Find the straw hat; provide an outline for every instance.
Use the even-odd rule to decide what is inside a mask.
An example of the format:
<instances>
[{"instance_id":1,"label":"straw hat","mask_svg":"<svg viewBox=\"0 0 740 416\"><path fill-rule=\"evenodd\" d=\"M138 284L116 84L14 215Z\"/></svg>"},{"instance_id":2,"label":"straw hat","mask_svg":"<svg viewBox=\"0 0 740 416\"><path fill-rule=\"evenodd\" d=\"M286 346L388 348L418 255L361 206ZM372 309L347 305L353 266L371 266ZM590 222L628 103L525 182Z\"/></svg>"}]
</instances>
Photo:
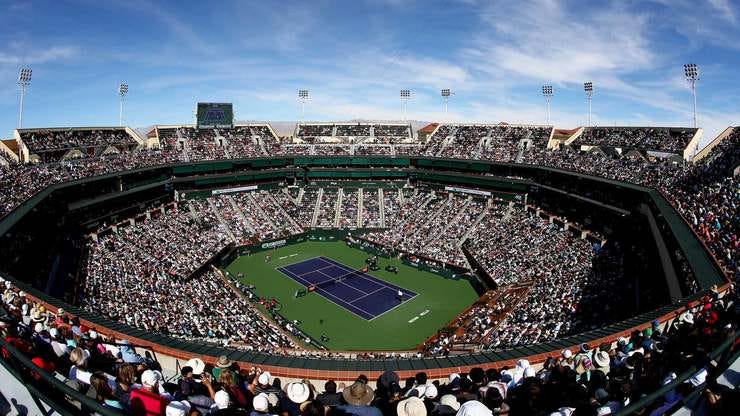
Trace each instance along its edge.
<instances>
[{"instance_id":1,"label":"straw hat","mask_svg":"<svg viewBox=\"0 0 740 416\"><path fill-rule=\"evenodd\" d=\"M374 392L372 388L361 382L356 382L344 389L342 393L344 399L348 404L358 406L366 406L370 404L374 396Z\"/></svg>"}]
</instances>

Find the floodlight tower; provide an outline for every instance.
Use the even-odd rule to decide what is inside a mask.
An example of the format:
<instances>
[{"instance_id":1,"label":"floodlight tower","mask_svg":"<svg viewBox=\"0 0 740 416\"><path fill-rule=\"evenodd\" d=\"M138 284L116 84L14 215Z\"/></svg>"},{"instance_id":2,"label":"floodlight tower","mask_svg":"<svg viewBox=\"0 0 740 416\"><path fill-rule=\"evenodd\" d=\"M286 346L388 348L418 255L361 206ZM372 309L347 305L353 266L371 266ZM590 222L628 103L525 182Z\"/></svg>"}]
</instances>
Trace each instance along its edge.
<instances>
[{"instance_id":1,"label":"floodlight tower","mask_svg":"<svg viewBox=\"0 0 740 416\"><path fill-rule=\"evenodd\" d=\"M304 119L305 113L305 104L309 99L309 91L306 89L302 89L298 91L298 99L300 103L301 101L301 121L305 120Z\"/></svg>"},{"instance_id":2,"label":"floodlight tower","mask_svg":"<svg viewBox=\"0 0 740 416\"><path fill-rule=\"evenodd\" d=\"M695 64L692 63L688 64L684 64L684 71L687 81L691 84L691 88L693 96L693 122L694 128L697 128L697 106L696 87L696 83L699 79L699 67Z\"/></svg>"},{"instance_id":3,"label":"floodlight tower","mask_svg":"<svg viewBox=\"0 0 740 416\"><path fill-rule=\"evenodd\" d=\"M21 90L20 96L19 121L19 128L22 128L23 122L24 95L30 83L32 76L32 69L28 68L21 68L18 78L18 84Z\"/></svg>"},{"instance_id":4,"label":"floodlight tower","mask_svg":"<svg viewBox=\"0 0 740 416\"><path fill-rule=\"evenodd\" d=\"M128 92L129 87L127 83L120 83L118 87L119 105L119 126L122 126L123 104L124 99Z\"/></svg>"},{"instance_id":5,"label":"floodlight tower","mask_svg":"<svg viewBox=\"0 0 740 416\"><path fill-rule=\"evenodd\" d=\"M553 95L553 89L552 85L544 85L542 88L542 93L546 101L547 107L547 122L548 126L550 124L551 116L551 102Z\"/></svg>"},{"instance_id":6,"label":"floodlight tower","mask_svg":"<svg viewBox=\"0 0 740 416\"><path fill-rule=\"evenodd\" d=\"M447 119L448 111L448 103L450 96L455 94L449 89L442 89L441 91L441 95L444 102L445 115L445 119Z\"/></svg>"},{"instance_id":7,"label":"floodlight tower","mask_svg":"<svg viewBox=\"0 0 740 416\"><path fill-rule=\"evenodd\" d=\"M407 121L407 103L411 98L411 91L408 89L402 89L404 90L400 90L400 98L402 102L403 109L403 113L404 121Z\"/></svg>"},{"instance_id":8,"label":"floodlight tower","mask_svg":"<svg viewBox=\"0 0 740 416\"><path fill-rule=\"evenodd\" d=\"M591 102L592 104L593 87L593 83L589 81L584 83L584 91L585 91L588 103L588 122L589 128L591 125L592 109Z\"/></svg>"}]
</instances>

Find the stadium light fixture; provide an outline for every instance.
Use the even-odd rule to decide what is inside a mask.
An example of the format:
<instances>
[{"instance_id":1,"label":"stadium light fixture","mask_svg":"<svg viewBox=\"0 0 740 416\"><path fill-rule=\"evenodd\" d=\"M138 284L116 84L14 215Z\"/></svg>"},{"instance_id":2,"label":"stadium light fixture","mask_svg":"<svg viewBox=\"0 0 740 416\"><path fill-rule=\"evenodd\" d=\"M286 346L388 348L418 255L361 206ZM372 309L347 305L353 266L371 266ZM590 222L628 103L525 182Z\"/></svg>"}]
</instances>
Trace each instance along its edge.
<instances>
[{"instance_id":1,"label":"stadium light fixture","mask_svg":"<svg viewBox=\"0 0 740 416\"><path fill-rule=\"evenodd\" d=\"M542 88L542 92L547 104L547 122L548 126L550 124L551 116L551 102L553 95L553 89L552 85L544 85Z\"/></svg>"},{"instance_id":2,"label":"stadium light fixture","mask_svg":"<svg viewBox=\"0 0 740 416\"><path fill-rule=\"evenodd\" d=\"M588 103L588 126L590 127L592 124L592 107L593 83L590 81L584 83L584 91L585 91Z\"/></svg>"},{"instance_id":3,"label":"stadium light fixture","mask_svg":"<svg viewBox=\"0 0 740 416\"><path fill-rule=\"evenodd\" d=\"M19 117L19 127L17 128L22 128L23 124L23 119L24 99L25 93L30 84L32 76L32 69L28 68L22 68L19 73L18 80L18 84L20 87L21 92L20 94Z\"/></svg>"},{"instance_id":4,"label":"stadium light fixture","mask_svg":"<svg viewBox=\"0 0 740 416\"><path fill-rule=\"evenodd\" d=\"M118 87L119 105L119 126L122 126L123 104L124 98L126 97L129 88L127 83L120 83Z\"/></svg>"},{"instance_id":5,"label":"stadium light fixture","mask_svg":"<svg viewBox=\"0 0 740 416\"><path fill-rule=\"evenodd\" d=\"M451 95L455 95L453 91L452 93L450 89L442 89L441 91L441 95L444 102L445 115L445 119L447 119L448 111L448 102Z\"/></svg>"},{"instance_id":6,"label":"stadium light fixture","mask_svg":"<svg viewBox=\"0 0 740 416\"><path fill-rule=\"evenodd\" d=\"M696 83L699 79L699 69L697 65L692 63L684 64L684 71L687 81L691 84L691 88L693 96L693 122L694 128L697 128L697 104L696 87Z\"/></svg>"},{"instance_id":7,"label":"stadium light fixture","mask_svg":"<svg viewBox=\"0 0 740 416\"><path fill-rule=\"evenodd\" d=\"M402 102L403 112L404 121L407 121L407 103L411 98L411 90L407 89L402 89L404 90L400 90L400 98Z\"/></svg>"},{"instance_id":8,"label":"stadium light fixture","mask_svg":"<svg viewBox=\"0 0 740 416\"><path fill-rule=\"evenodd\" d=\"M309 99L309 91L306 89L301 89L299 90L298 91L298 99L300 103L301 101L301 121L305 120L304 119L305 113L305 104Z\"/></svg>"}]
</instances>

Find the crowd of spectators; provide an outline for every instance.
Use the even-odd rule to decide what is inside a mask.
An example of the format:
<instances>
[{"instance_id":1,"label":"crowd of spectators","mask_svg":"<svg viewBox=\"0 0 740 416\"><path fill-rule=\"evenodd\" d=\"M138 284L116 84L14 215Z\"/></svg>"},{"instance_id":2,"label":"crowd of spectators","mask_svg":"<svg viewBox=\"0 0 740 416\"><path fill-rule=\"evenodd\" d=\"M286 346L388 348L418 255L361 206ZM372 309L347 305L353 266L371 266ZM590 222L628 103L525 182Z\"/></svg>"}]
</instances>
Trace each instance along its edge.
<instances>
[{"instance_id":1,"label":"crowd of spectators","mask_svg":"<svg viewBox=\"0 0 740 416\"><path fill-rule=\"evenodd\" d=\"M641 149L682 155L689 143L696 133L697 129L693 128L642 127L586 127L581 135L575 140L575 144L580 145L600 146L607 147Z\"/></svg>"},{"instance_id":2,"label":"crowd of spectators","mask_svg":"<svg viewBox=\"0 0 740 416\"><path fill-rule=\"evenodd\" d=\"M339 222L337 228L345 229L350 228L355 228L357 227L359 211L359 193L357 189L353 188L343 188L342 204L340 208Z\"/></svg>"},{"instance_id":3,"label":"crowd of spectators","mask_svg":"<svg viewBox=\"0 0 740 416\"><path fill-rule=\"evenodd\" d=\"M29 153L47 152L60 150L81 149L110 146L115 146L132 147L138 144L136 140L122 128L112 128L110 129L74 129L52 130L20 130L20 136L23 143L28 147Z\"/></svg>"},{"instance_id":4,"label":"crowd of spectators","mask_svg":"<svg viewBox=\"0 0 740 416\"><path fill-rule=\"evenodd\" d=\"M380 203L380 194L379 189L367 188L362 190L363 194L363 208L361 214L362 227L367 228L381 228ZM388 189L387 192L394 192L394 190Z\"/></svg>"},{"instance_id":5,"label":"crowd of spectators","mask_svg":"<svg viewBox=\"0 0 740 416\"><path fill-rule=\"evenodd\" d=\"M282 380L258 368L243 368L223 355L212 365L197 357L188 360L173 379L164 379L162 365L151 357L140 355L127 340L109 338L62 310L53 313L31 300L9 282L0 282L4 286L0 324L0 335L14 350L30 359L32 365L17 365L19 378L71 409L83 410L83 404L60 392L51 391L41 374L54 375L72 389L77 390L104 407L137 416L194 416L252 415L315 416L412 416L571 415L576 416L614 414L664 386L672 383L674 388L647 405L644 414L659 415L672 412L683 406L691 393L699 388L704 389L694 408L708 414L734 414L738 400L737 391L719 380L722 369L706 355L737 331L737 295L734 290L705 297L694 309L685 311L664 324L656 321L641 331L636 330L614 343L587 344L552 355L539 367L523 359L510 366L486 368L474 367L465 373L451 373L442 379L433 379L422 371L405 380L389 369L373 380L360 373L354 381L338 383L328 380L320 387L307 380ZM223 286L202 282L186 288L175 298L189 314L194 302L222 313L233 321L248 313L233 296L220 304L210 303L212 289L220 297ZM253 321L224 328L224 333L242 331L251 342L265 337L264 332L251 332ZM679 375L694 368L684 382L674 382ZM145 310L157 309L154 300L141 306ZM13 361L10 351L3 349L2 360ZM156 294L160 285L152 284L150 289ZM276 344L289 342L277 337Z\"/></svg>"},{"instance_id":6,"label":"crowd of spectators","mask_svg":"<svg viewBox=\"0 0 740 416\"><path fill-rule=\"evenodd\" d=\"M329 137L333 136L334 130L334 124L299 124L297 128L297 136L306 141L311 142L316 138Z\"/></svg>"},{"instance_id":7,"label":"crowd of spectators","mask_svg":"<svg viewBox=\"0 0 740 416\"><path fill-rule=\"evenodd\" d=\"M567 232L528 213L515 210L507 220L496 204L488 207L481 201L443 194L436 195L416 189L384 192L382 203L386 229L367 233L363 237L373 242L418 256L457 266L467 267L466 260L458 246L463 236L471 230L468 247L485 270L502 286L530 282L532 286L524 309L515 311L499 328L491 347L509 346L545 340L583 328L583 324L574 320L574 308L583 308L582 288L592 283L596 272L604 285L618 278L620 257L613 252L595 253L583 241L570 237ZM172 275L189 276L233 237L236 243L244 244L251 238L266 240L290 235L310 227L317 204L318 188L307 187L293 195L281 191L213 197L208 200L190 200L195 217L185 205L128 227L122 227L117 234L101 236L101 249L115 248L130 259L141 255L148 267L157 267ZM739 276L738 202L740 195L738 179L733 174L740 160L740 129L736 130L697 164L676 163L667 159L616 157L600 152L582 152L568 148L552 151L537 146L524 152L522 162L576 171L658 188L687 220L732 277ZM0 217L47 185L64 181L178 160L181 152L164 149L132 152L80 161L23 166L0 167ZM377 191L365 190L361 212L357 192L345 189L340 210L340 226L354 227L360 211L365 227L380 223L380 207L367 200L377 201ZM479 145L475 137L509 140L513 126L444 126L436 133L442 136L453 135L455 142L438 146L436 152L465 143ZM317 226L331 229L335 224L338 196L336 188L325 188L319 206ZM547 136L547 129L526 129L526 137L540 143ZM192 137L193 131L175 131L168 138ZM249 126L250 136L271 132ZM542 299L568 299L555 307ZM485 210L484 221L474 224ZM573 264L566 269L557 264ZM199 155L207 158L212 156L207 152ZM610 265L596 267L599 262Z\"/></svg>"},{"instance_id":8,"label":"crowd of spectators","mask_svg":"<svg viewBox=\"0 0 740 416\"><path fill-rule=\"evenodd\" d=\"M317 228L334 228L338 201L338 188L324 188L321 198L318 203L318 214L316 224Z\"/></svg>"},{"instance_id":9,"label":"crowd of spectators","mask_svg":"<svg viewBox=\"0 0 740 416\"><path fill-rule=\"evenodd\" d=\"M362 137L370 136L371 130L372 125L366 124L356 123L358 124L336 124L336 136L351 137L363 136Z\"/></svg>"},{"instance_id":10,"label":"crowd of spectators","mask_svg":"<svg viewBox=\"0 0 740 416\"><path fill-rule=\"evenodd\" d=\"M410 125L397 125L379 124L375 124L373 131L377 143L392 143L406 139L412 138L412 134Z\"/></svg>"}]
</instances>

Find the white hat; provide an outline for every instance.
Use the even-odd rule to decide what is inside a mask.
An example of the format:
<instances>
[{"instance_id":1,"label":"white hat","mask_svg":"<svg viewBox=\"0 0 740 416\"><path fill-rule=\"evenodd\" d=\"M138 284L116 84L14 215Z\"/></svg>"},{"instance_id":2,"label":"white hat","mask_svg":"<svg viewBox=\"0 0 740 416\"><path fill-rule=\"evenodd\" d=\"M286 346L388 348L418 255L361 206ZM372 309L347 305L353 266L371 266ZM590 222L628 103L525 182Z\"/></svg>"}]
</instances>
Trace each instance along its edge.
<instances>
[{"instance_id":1,"label":"white hat","mask_svg":"<svg viewBox=\"0 0 740 416\"><path fill-rule=\"evenodd\" d=\"M55 338L59 336L59 332L57 328L51 328L49 331L50 336L53 338Z\"/></svg>"},{"instance_id":2,"label":"white hat","mask_svg":"<svg viewBox=\"0 0 740 416\"><path fill-rule=\"evenodd\" d=\"M517 363L517 367L524 369L530 367L530 364L528 360L524 359L520 359Z\"/></svg>"},{"instance_id":3,"label":"white hat","mask_svg":"<svg viewBox=\"0 0 740 416\"><path fill-rule=\"evenodd\" d=\"M261 373L259 377L258 378L258 383L262 385L268 385L270 381L271 376L270 372L266 371L262 373Z\"/></svg>"},{"instance_id":4,"label":"white hat","mask_svg":"<svg viewBox=\"0 0 740 416\"><path fill-rule=\"evenodd\" d=\"M224 409L229 407L230 403L230 398L227 392L222 390L219 390L219 391L215 393L214 400L219 409Z\"/></svg>"},{"instance_id":5,"label":"white hat","mask_svg":"<svg viewBox=\"0 0 740 416\"><path fill-rule=\"evenodd\" d=\"M455 380L460 378L460 375L457 373L451 373L449 376L449 382L451 382L455 381Z\"/></svg>"},{"instance_id":6,"label":"white hat","mask_svg":"<svg viewBox=\"0 0 740 416\"><path fill-rule=\"evenodd\" d=\"M455 396L450 394L445 394L447 395L443 395L440 399L440 404L448 406L452 408L457 411L460 407L460 403L457 400Z\"/></svg>"},{"instance_id":7,"label":"white hat","mask_svg":"<svg viewBox=\"0 0 740 416\"><path fill-rule=\"evenodd\" d=\"M431 399L432 399L436 398L438 394L438 390L436 386L433 384L427 384L424 393L424 397Z\"/></svg>"},{"instance_id":8,"label":"white hat","mask_svg":"<svg viewBox=\"0 0 740 416\"><path fill-rule=\"evenodd\" d=\"M264 393L260 393L253 398L253 406L256 411L263 412L267 412L269 407L268 398L266 394Z\"/></svg>"},{"instance_id":9,"label":"white hat","mask_svg":"<svg viewBox=\"0 0 740 416\"><path fill-rule=\"evenodd\" d=\"M456 416L492 416L492 411L483 404L481 402L473 400L474 401L468 401L463 404L457 412Z\"/></svg>"},{"instance_id":10,"label":"white hat","mask_svg":"<svg viewBox=\"0 0 740 416\"><path fill-rule=\"evenodd\" d=\"M610 362L610 358L608 353L605 351L600 351L595 354L594 355L594 361L597 367L608 367Z\"/></svg>"},{"instance_id":11,"label":"white hat","mask_svg":"<svg viewBox=\"0 0 740 416\"><path fill-rule=\"evenodd\" d=\"M199 358L192 358L186 362L185 366L190 366L193 370L193 374L196 375L201 375L203 372L205 368L205 364L203 360Z\"/></svg>"},{"instance_id":12,"label":"white hat","mask_svg":"<svg viewBox=\"0 0 740 416\"><path fill-rule=\"evenodd\" d=\"M680 320L689 324L694 324L694 318L693 314L689 311L685 311L680 317Z\"/></svg>"},{"instance_id":13,"label":"white hat","mask_svg":"<svg viewBox=\"0 0 740 416\"><path fill-rule=\"evenodd\" d=\"M566 349L562 351L562 355L565 359L569 359L571 358L573 354L571 350L567 349Z\"/></svg>"},{"instance_id":14,"label":"white hat","mask_svg":"<svg viewBox=\"0 0 740 416\"><path fill-rule=\"evenodd\" d=\"M182 400L184 401L173 401L169 403L166 409L165 416L185 416L189 413L191 406L188 401Z\"/></svg>"},{"instance_id":15,"label":"white hat","mask_svg":"<svg viewBox=\"0 0 740 416\"><path fill-rule=\"evenodd\" d=\"M309 387L305 383L299 382L290 382L285 387L285 391L289 399L295 403L299 404L307 401L310 395L310 391Z\"/></svg>"},{"instance_id":16,"label":"white hat","mask_svg":"<svg viewBox=\"0 0 740 416\"><path fill-rule=\"evenodd\" d=\"M143 385L151 387L155 386L160 380L159 376L155 371L151 370L147 370L142 373L141 377L141 381Z\"/></svg>"},{"instance_id":17,"label":"white hat","mask_svg":"<svg viewBox=\"0 0 740 416\"><path fill-rule=\"evenodd\" d=\"M38 333L42 332L44 330L44 326L42 323L38 322L39 323L36 323L34 327L34 331Z\"/></svg>"},{"instance_id":18,"label":"white hat","mask_svg":"<svg viewBox=\"0 0 740 416\"><path fill-rule=\"evenodd\" d=\"M423 401L419 398L413 396L399 402L397 406L397 416L426 416L426 408Z\"/></svg>"},{"instance_id":19,"label":"white hat","mask_svg":"<svg viewBox=\"0 0 740 416\"><path fill-rule=\"evenodd\" d=\"M535 377L536 374L534 368L530 366L528 367L526 367L523 373L523 376L524 378Z\"/></svg>"},{"instance_id":20,"label":"white hat","mask_svg":"<svg viewBox=\"0 0 740 416\"><path fill-rule=\"evenodd\" d=\"M569 416L573 413L574 409L574 408L565 407L561 407L556 411L551 413L550 416Z\"/></svg>"},{"instance_id":21,"label":"white hat","mask_svg":"<svg viewBox=\"0 0 740 416\"><path fill-rule=\"evenodd\" d=\"M98 337L98 333L94 330L90 330L88 333L89 338L92 339L97 339Z\"/></svg>"}]
</instances>

